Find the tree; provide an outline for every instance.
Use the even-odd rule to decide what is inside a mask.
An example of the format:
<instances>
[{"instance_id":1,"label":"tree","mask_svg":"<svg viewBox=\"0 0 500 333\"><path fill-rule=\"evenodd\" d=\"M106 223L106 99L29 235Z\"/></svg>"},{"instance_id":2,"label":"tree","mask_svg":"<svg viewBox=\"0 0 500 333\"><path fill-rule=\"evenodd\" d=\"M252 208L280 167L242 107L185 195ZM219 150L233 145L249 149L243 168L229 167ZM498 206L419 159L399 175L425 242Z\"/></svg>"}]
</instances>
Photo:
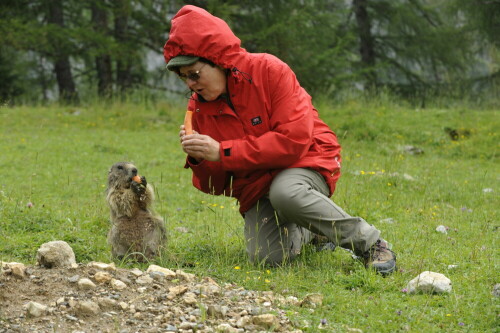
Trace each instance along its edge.
<instances>
[{"instance_id":1,"label":"tree","mask_svg":"<svg viewBox=\"0 0 500 333\"><path fill-rule=\"evenodd\" d=\"M63 32L65 28L63 8L63 0L52 0L47 3L48 7L47 20L49 25L53 25L55 26L53 39L51 39L52 47L52 56L54 60L54 69L56 76L59 90L59 94L63 101L70 103L76 103L80 101L76 89L72 74L68 48L67 50L68 43L62 40L65 36Z\"/></svg>"},{"instance_id":2,"label":"tree","mask_svg":"<svg viewBox=\"0 0 500 333\"><path fill-rule=\"evenodd\" d=\"M358 28L359 44L359 51L361 58L361 63L365 70L365 75L369 88L373 88L377 80L376 77L375 67L376 61L375 45L374 38L371 31L372 27L368 13L367 6L367 0L353 0L353 4L352 4L355 15Z\"/></svg>"},{"instance_id":3,"label":"tree","mask_svg":"<svg viewBox=\"0 0 500 333\"><path fill-rule=\"evenodd\" d=\"M500 0L455 0L453 10L463 21L464 30L468 33L475 42L471 44L471 47L478 56L476 63L488 63L487 70L475 68L473 80L474 83L483 83L497 88L496 94L498 94L498 87L500 87Z\"/></svg>"},{"instance_id":4,"label":"tree","mask_svg":"<svg viewBox=\"0 0 500 333\"><path fill-rule=\"evenodd\" d=\"M467 17L467 23L468 27L476 31L490 42L497 47L500 47L500 0L456 0L455 5L456 5L455 9L460 13Z\"/></svg>"},{"instance_id":5,"label":"tree","mask_svg":"<svg viewBox=\"0 0 500 333\"><path fill-rule=\"evenodd\" d=\"M170 18L186 3L202 6L215 15L225 19L242 42L242 46L251 52L266 52L276 55L293 69L302 85L312 94L330 93L360 86L369 91L381 86L406 95L425 95L430 91L472 78L486 71L477 71L477 58L492 68L487 77L499 76L494 61L498 57L500 0L353 0L349 1L327 0L196 0L94 0L83 2L75 0L3 0L0 4L0 73L1 77L0 94L3 99L30 94L50 97L57 86L61 101L74 102L89 91L96 91L100 97L122 96L129 91L144 86L150 87L165 72L162 60L162 47L168 36Z\"/></svg>"},{"instance_id":6,"label":"tree","mask_svg":"<svg viewBox=\"0 0 500 333\"><path fill-rule=\"evenodd\" d=\"M275 55L285 62L293 69L302 85L311 92L326 92L336 89L341 89L348 83L345 78L356 76L352 71L349 65L352 57L351 49L355 46L354 34L346 27L346 18L349 7L342 2L335 1L267 0L235 1L235 9L230 19L223 17L230 22L234 31L242 41L242 45L250 52L266 52Z\"/></svg>"},{"instance_id":7,"label":"tree","mask_svg":"<svg viewBox=\"0 0 500 333\"><path fill-rule=\"evenodd\" d=\"M462 76L468 65L467 61L471 58L470 40L464 37L461 29L454 20L447 18L445 11L449 6L447 1L436 2L424 0L353 0L352 4L356 17L360 54L359 66L365 71L365 87L371 87L381 85L387 86L406 94L420 94L437 86L454 81Z\"/></svg>"},{"instance_id":8,"label":"tree","mask_svg":"<svg viewBox=\"0 0 500 333\"><path fill-rule=\"evenodd\" d=\"M7 102L25 92L20 83L18 75L15 70L17 64L16 59L14 50L10 48L0 48L0 105Z\"/></svg>"},{"instance_id":9,"label":"tree","mask_svg":"<svg viewBox=\"0 0 500 333\"><path fill-rule=\"evenodd\" d=\"M5 0L0 2L0 43L2 46L0 49L0 103L8 102L11 103L18 97L25 98L26 95L37 94L38 82L33 82L27 74L32 69L37 68L35 64L26 59L30 56L25 53L20 51L27 43L31 42L34 29L32 29L28 23L34 18L32 11L26 11L29 0Z\"/></svg>"},{"instance_id":10,"label":"tree","mask_svg":"<svg viewBox=\"0 0 500 333\"><path fill-rule=\"evenodd\" d=\"M131 47L129 39L128 25L131 8L130 0L115 0L114 15L114 36L116 41L120 46L121 51L117 59L116 70L116 77L117 85L122 93L124 92L132 86L132 81L131 68L134 50L135 48Z\"/></svg>"},{"instance_id":11,"label":"tree","mask_svg":"<svg viewBox=\"0 0 500 333\"><path fill-rule=\"evenodd\" d=\"M105 47L96 47L95 63L98 83L98 95L101 97L108 98L112 96L113 85L112 68L112 61L108 49ZM91 4L91 18L94 30L97 35L101 34L105 37L109 35L108 18L108 13L105 1L93 1Z\"/></svg>"}]
</instances>

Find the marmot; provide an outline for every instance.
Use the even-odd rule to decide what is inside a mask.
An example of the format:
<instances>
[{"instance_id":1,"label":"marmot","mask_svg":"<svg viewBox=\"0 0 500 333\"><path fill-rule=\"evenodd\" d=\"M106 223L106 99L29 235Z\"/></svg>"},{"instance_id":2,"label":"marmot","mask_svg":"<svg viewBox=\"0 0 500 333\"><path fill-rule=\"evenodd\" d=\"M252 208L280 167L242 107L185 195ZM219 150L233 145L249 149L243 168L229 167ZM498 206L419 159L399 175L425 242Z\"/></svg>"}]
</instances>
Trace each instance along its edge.
<instances>
[{"instance_id":1,"label":"marmot","mask_svg":"<svg viewBox=\"0 0 500 333\"><path fill-rule=\"evenodd\" d=\"M161 248L166 241L166 234L164 222L160 217L156 216L148 209L154 201L154 194L152 186L148 184L144 176L139 178L136 166L128 162L119 162L112 166L108 174L108 186L106 192L106 198L110 208L112 225L108 235L108 242L111 246L113 257L121 259L127 256L138 261L144 261L158 255Z\"/></svg>"}]
</instances>

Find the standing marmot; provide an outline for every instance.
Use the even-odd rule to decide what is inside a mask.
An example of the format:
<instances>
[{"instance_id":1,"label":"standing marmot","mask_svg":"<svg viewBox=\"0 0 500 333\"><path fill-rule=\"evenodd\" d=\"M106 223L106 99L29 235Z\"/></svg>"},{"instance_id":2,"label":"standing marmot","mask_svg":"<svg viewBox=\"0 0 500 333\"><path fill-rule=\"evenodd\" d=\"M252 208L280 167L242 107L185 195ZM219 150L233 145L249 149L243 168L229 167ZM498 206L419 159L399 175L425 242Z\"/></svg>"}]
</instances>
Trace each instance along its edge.
<instances>
[{"instance_id":1,"label":"standing marmot","mask_svg":"<svg viewBox=\"0 0 500 333\"><path fill-rule=\"evenodd\" d=\"M112 253L113 257L121 259L128 255L132 258L138 261L144 261L158 255L161 247L166 242L166 234L163 220L159 217L153 215L148 209L154 201L154 193L152 187L146 181L144 176L139 178L137 169L132 163L124 162L120 162L113 165L109 171L108 178L108 186L106 192L107 196L106 198L110 208L112 225L108 235L108 242L112 248Z\"/></svg>"}]
</instances>

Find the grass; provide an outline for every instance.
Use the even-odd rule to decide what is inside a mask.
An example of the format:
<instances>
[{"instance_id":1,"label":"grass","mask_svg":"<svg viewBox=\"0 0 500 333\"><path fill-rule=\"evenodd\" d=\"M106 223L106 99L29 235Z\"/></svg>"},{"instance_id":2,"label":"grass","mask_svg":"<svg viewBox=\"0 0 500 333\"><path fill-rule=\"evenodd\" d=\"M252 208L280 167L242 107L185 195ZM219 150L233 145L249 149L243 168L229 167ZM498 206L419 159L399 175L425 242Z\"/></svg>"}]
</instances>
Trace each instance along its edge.
<instances>
[{"instance_id":1,"label":"grass","mask_svg":"<svg viewBox=\"0 0 500 333\"><path fill-rule=\"evenodd\" d=\"M333 199L352 215L361 216L381 229L383 237L393 243L398 256L399 271L385 279L366 270L345 251L318 253L306 246L299 259L282 268L268 268L247 263L243 237L243 222L234 199L204 195L191 186L190 171L183 168L184 155L179 147L178 127L184 116L183 108L173 103L92 105L81 107L0 107L0 260L35 264L36 251L42 243L54 240L64 240L72 246L78 262L111 261L106 235L108 228L108 211L104 196L107 171L114 162L126 160L134 162L155 188L157 199L155 209L166 221L169 239L168 249L153 263L173 269L180 269L252 289L302 297L309 293L324 294L324 305L314 310L288 305L285 309L289 317L305 332L317 332L322 319L327 319L323 331L346 331L352 327L368 332L492 332L498 330L499 300L491 294L494 285L500 282L498 264L499 216L498 193L499 171L498 156L500 123L498 110L482 110L459 107L420 110L383 100L368 102L350 100L338 106L320 102L317 106L323 119L335 130L343 147L343 173ZM453 290L449 295L410 295L404 292L407 282L425 270L442 273L452 280ZM457 129L460 134L457 141L452 141L445 128ZM424 153L413 155L407 152L407 146L419 147ZM449 234L435 232L437 225L447 225ZM126 268L134 265L129 263L118 263Z\"/></svg>"}]
</instances>

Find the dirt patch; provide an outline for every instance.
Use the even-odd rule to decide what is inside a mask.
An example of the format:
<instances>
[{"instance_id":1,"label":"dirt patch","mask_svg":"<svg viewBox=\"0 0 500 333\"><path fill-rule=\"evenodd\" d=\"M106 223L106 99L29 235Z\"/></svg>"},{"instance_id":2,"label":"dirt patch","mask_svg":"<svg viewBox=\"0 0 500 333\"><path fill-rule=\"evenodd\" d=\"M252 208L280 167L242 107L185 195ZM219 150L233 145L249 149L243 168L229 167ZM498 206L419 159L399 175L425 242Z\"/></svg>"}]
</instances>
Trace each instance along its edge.
<instances>
[{"instance_id":1,"label":"dirt patch","mask_svg":"<svg viewBox=\"0 0 500 333\"><path fill-rule=\"evenodd\" d=\"M21 332L121 332L257 332L302 332L293 326L279 305L299 303L293 296L288 298L268 292L249 291L235 285L228 284L220 285L209 277L199 277L179 271L174 272L170 275L155 271L145 272L135 269L105 268L79 264L73 268L57 268L47 269L39 266L27 267L20 273L4 268L0 274L0 333Z\"/></svg>"}]
</instances>

